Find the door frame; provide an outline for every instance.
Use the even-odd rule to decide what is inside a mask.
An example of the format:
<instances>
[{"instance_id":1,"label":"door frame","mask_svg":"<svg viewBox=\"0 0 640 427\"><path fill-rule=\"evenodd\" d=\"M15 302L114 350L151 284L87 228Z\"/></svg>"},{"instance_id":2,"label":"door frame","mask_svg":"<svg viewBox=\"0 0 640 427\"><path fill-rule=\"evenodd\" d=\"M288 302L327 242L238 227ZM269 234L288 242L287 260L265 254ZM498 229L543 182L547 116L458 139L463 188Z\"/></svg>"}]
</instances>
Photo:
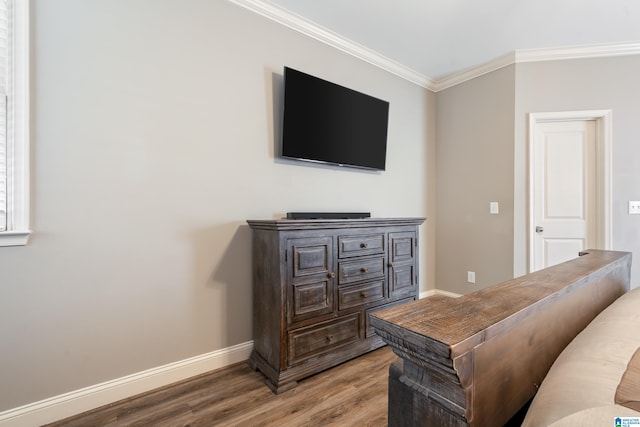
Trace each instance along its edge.
<instances>
[{"instance_id":1,"label":"door frame","mask_svg":"<svg viewBox=\"0 0 640 427\"><path fill-rule=\"evenodd\" d=\"M594 120L596 124L596 243L595 249L611 250L612 225L612 110L587 110L580 111L529 113L528 127L529 125L528 198L529 207L528 214L528 230L526 234L528 238L528 272L532 272L534 252L535 225L534 206L534 163L535 159L534 152L534 145L538 123L583 120Z\"/></svg>"}]
</instances>

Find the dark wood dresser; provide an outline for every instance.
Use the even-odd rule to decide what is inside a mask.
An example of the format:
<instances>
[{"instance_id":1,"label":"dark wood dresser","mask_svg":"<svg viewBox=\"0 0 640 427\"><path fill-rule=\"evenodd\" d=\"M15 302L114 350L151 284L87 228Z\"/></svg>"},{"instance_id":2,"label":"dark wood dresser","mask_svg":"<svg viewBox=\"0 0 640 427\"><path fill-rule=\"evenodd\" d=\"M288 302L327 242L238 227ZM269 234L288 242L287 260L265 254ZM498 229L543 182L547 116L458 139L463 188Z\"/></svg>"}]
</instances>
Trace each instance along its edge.
<instances>
[{"instance_id":1,"label":"dark wood dresser","mask_svg":"<svg viewBox=\"0 0 640 427\"><path fill-rule=\"evenodd\" d=\"M368 218L337 220L248 220L253 236L253 319L254 349L248 363L266 376L268 386L277 393L295 386L297 381L382 346L383 342L375 333L370 325L368 314L417 299L419 290L418 271L419 226L424 222L425 218L398 218L380 219Z\"/></svg>"}]
</instances>

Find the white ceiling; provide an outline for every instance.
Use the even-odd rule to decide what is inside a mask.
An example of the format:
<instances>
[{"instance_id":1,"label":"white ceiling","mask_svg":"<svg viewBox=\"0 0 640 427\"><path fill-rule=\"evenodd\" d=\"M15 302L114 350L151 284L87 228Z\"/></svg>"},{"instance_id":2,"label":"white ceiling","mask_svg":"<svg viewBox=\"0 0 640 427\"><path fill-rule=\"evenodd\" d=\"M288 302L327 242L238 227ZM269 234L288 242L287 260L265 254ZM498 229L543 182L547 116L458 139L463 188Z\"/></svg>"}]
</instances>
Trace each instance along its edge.
<instances>
[{"instance_id":1,"label":"white ceiling","mask_svg":"<svg viewBox=\"0 0 640 427\"><path fill-rule=\"evenodd\" d=\"M301 17L319 27L366 48L434 81L521 50L640 43L640 0L332 0L270 0L271 4Z\"/></svg>"}]
</instances>

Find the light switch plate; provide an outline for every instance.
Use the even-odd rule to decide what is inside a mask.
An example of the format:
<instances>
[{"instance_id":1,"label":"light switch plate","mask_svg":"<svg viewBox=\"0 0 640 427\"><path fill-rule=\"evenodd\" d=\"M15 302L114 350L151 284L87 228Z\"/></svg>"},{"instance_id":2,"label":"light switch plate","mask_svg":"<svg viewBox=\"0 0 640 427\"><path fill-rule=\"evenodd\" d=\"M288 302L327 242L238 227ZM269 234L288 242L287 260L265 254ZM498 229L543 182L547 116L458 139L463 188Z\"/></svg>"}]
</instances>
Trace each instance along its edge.
<instances>
[{"instance_id":1,"label":"light switch plate","mask_svg":"<svg viewBox=\"0 0 640 427\"><path fill-rule=\"evenodd\" d=\"M499 202L490 202L490 214L499 214Z\"/></svg>"},{"instance_id":2,"label":"light switch plate","mask_svg":"<svg viewBox=\"0 0 640 427\"><path fill-rule=\"evenodd\" d=\"M629 201L628 208L628 213L631 214L640 214L640 201Z\"/></svg>"}]
</instances>

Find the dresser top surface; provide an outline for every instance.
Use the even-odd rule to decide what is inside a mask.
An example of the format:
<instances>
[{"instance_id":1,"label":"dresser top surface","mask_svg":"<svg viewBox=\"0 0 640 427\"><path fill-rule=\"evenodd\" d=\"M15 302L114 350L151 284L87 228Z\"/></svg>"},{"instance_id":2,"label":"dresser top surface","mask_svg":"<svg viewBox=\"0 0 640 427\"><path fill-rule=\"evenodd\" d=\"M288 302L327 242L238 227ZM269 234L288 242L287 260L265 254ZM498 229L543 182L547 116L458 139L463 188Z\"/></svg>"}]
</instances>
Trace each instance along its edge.
<instances>
[{"instance_id":1,"label":"dresser top surface","mask_svg":"<svg viewBox=\"0 0 640 427\"><path fill-rule=\"evenodd\" d=\"M349 219L290 219L254 220L246 220L252 229L286 230L310 229L323 228L365 228L381 226L419 226L427 219L423 217L406 217L404 218L371 218Z\"/></svg>"}]
</instances>

